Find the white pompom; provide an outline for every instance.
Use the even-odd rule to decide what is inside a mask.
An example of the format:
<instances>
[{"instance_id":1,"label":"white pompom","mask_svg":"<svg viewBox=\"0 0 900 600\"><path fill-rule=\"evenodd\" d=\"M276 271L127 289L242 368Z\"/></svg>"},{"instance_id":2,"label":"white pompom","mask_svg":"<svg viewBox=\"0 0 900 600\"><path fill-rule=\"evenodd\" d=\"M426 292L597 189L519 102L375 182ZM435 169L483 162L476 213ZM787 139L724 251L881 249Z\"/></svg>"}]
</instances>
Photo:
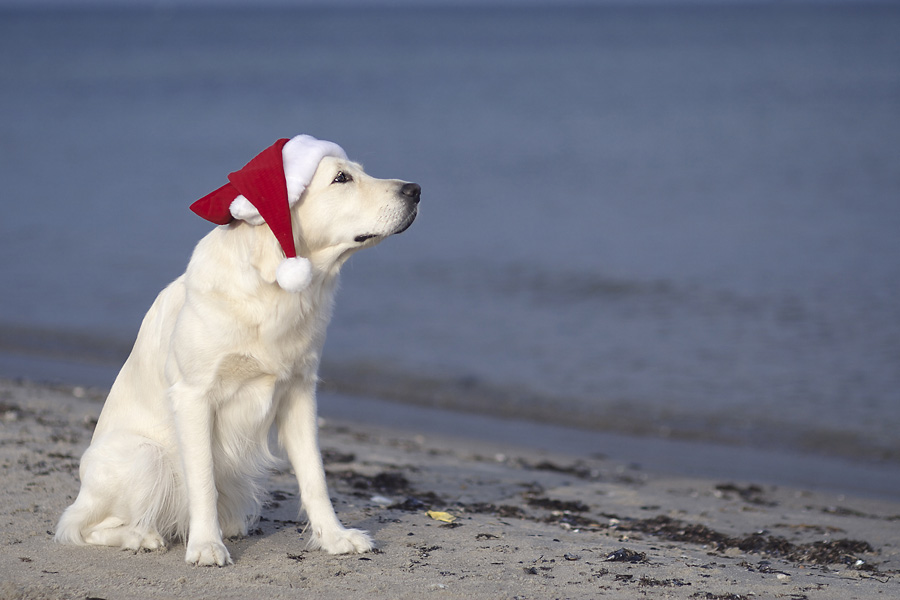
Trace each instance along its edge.
<instances>
[{"instance_id":1,"label":"white pompom","mask_svg":"<svg viewBox=\"0 0 900 600\"><path fill-rule=\"evenodd\" d=\"M244 221L252 225L260 225L264 223L264 219L254 205L243 195L238 195L229 206L230 213L235 219Z\"/></svg>"},{"instance_id":2,"label":"white pompom","mask_svg":"<svg viewBox=\"0 0 900 600\"><path fill-rule=\"evenodd\" d=\"M276 279L280 287L285 290L291 292L299 292L303 290L310 284L312 277L312 266L308 259L301 257L287 258L280 263L276 271Z\"/></svg>"}]
</instances>

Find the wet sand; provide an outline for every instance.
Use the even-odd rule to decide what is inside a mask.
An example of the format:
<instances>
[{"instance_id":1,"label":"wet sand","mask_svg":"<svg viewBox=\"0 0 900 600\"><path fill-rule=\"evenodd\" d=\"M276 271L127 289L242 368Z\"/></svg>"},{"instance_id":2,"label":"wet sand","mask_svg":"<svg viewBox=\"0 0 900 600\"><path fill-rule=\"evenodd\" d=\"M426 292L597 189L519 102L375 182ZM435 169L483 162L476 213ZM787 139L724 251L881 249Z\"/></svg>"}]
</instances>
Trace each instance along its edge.
<instances>
[{"instance_id":1,"label":"wet sand","mask_svg":"<svg viewBox=\"0 0 900 600\"><path fill-rule=\"evenodd\" d=\"M690 478L642 470L599 457L556 455L505 445L491 445L328 418L322 423L321 440L335 506L344 525L368 529L377 542L375 553L336 557L306 550L295 482L290 472L272 472L267 487L271 496L257 525L246 538L227 541L235 564L225 568L197 568L183 563L184 545L174 541L167 552L134 553L108 548L59 546L51 541L56 520L78 491L78 460L88 443L105 394L101 390L0 381L0 599L15 598L372 598L583 598L612 597L746 599L753 598L900 598L900 503L725 479Z\"/></svg>"}]
</instances>

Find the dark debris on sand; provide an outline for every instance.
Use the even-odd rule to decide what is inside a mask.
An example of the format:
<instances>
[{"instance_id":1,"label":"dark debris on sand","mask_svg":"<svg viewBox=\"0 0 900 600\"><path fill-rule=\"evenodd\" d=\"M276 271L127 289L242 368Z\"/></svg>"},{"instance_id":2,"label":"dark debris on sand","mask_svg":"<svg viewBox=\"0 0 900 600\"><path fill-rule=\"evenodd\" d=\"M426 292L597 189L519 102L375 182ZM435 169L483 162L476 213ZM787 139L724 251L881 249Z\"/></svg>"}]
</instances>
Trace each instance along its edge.
<instances>
[{"instance_id":1,"label":"dark debris on sand","mask_svg":"<svg viewBox=\"0 0 900 600\"><path fill-rule=\"evenodd\" d=\"M621 548L607 555L605 560L608 562L640 563L647 562L646 553L634 551L626 548Z\"/></svg>"},{"instance_id":2,"label":"dark debris on sand","mask_svg":"<svg viewBox=\"0 0 900 600\"><path fill-rule=\"evenodd\" d=\"M649 535L666 541L692 543L710 547L719 552L734 549L768 558L775 558L793 563L825 566L841 564L856 570L877 572L877 567L860 556L874 553L873 547L865 541L841 539L799 543L763 531L740 535L728 535L699 523L690 523L663 515L641 520L596 512L597 517L591 515L593 508L582 501L554 499L542 494L540 486L522 484L526 489L520 496L522 505L481 502L451 503L456 510L476 514L488 514L503 519L519 519L558 525L568 530L633 532ZM387 509L415 512L447 508L448 504L434 491L418 491L400 471L383 471L371 476L346 469L329 473L330 478L347 487L356 495L383 494L399 496L404 499L390 505ZM715 488L723 495L736 495L748 503L767 506L772 504L764 498L764 490L758 486L741 487L733 484L721 484ZM550 463L540 463L527 468L556 471L584 477L594 477L582 464L569 468ZM608 561L631 561L636 557L624 548L609 555ZM642 553L638 560L647 560Z\"/></svg>"},{"instance_id":3,"label":"dark debris on sand","mask_svg":"<svg viewBox=\"0 0 900 600\"><path fill-rule=\"evenodd\" d=\"M373 476L367 476L352 470L348 469L341 471L331 472L330 475L356 491L386 494L395 494L408 492L410 488L410 482L401 473L389 471L381 472Z\"/></svg>"},{"instance_id":4,"label":"dark debris on sand","mask_svg":"<svg viewBox=\"0 0 900 600\"><path fill-rule=\"evenodd\" d=\"M843 564L862 570L876 570L875 566L860 558L859 554L875 552L868 542L845 539L796 544L783 537L758 532L742 536L729 536L701 524L692 524L661 515L650 519L627 520L617 525L619 530L645 533L669 541L686 542L713 546L719 552L733 547L744 552L778 558L789 562L818 565Z\"/></svg>"}]
</instances>

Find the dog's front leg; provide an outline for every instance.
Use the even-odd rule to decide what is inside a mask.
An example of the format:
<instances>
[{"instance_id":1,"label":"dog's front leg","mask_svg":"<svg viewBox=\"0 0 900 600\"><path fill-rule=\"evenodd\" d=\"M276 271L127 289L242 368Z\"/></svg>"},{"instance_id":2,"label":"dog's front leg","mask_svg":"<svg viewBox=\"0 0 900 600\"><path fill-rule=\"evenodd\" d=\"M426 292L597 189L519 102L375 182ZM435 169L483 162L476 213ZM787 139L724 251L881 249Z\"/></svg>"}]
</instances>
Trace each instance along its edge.
<instances>
[{"instance_id":1,"label":"dog's front leg","mask_svg":"<svg viewBox=\"0 0 900 600\"><path fill-rule=\"evenodd\" d=\"M307 515L311 531L310 549L322 549L331 554L362 553L372 549L372 540L365 531L344 528L336 516L328 493L323 464L318 444L316 396L314 384L300 383L281 389L282 397L279 407L278 420L279 439L287 453L298 480L302 505Z\"/></svg>"},{"instance_id":2,"label":"dog's front leg","mask_svg":"<svg viewBox=\"0 0 900 600\"><path fill-rule=\"evenodd\" d=\"M206 395L184 384L175 384L170 390L170 398L174 413L177 435L185 480L190 517L185 561L192 564L207 566L233 564L230 555L222 540L217 513L217 491L215 482L212 443L213 408Z\"/></svg>"}]
</instances>

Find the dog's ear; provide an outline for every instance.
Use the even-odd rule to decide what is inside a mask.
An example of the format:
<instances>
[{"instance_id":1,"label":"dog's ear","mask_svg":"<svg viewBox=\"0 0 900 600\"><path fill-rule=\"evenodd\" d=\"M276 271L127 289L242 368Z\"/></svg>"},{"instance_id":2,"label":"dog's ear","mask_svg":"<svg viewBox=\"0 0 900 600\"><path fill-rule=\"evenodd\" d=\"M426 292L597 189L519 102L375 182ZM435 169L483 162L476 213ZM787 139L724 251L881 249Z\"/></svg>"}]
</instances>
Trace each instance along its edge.
<instances>
[{"instance_id":1,"label":"dog's ear","mask_svg":"<svg viewBox=\"0 0 900 600\"><path fill-rule=\"evenodd\" d=\"M267 225L264 224L255 228L263 235L256 235L254 244L250 251L250 263L261 279L267 283L273 284L277 282L277 270L279 265L284 259L284 254L282 249L275 237L271 233Z\"/></svg>"},{"instance_id":2,"label":"dog's ear","mask_svg":"<svg viewBox=\"0 0 900 600\"><path fill-rule=\"evenodd\" d=\"M267 225L257 226L255 233L261 231L265 234L255 236L254 244L250 253L251 264L262 279L268 283L277 283L282 289L292 292L299 292L306 288L312 280L312 266L309 260L302 255L286 258L283 248L275 237L271 234ZM305 254L306 246L300 238L294 233L294 243L297 250ZM293 231L297 232L301 230L297 222L296 214L292 214Z\"/></svg>"}]
</instances>

